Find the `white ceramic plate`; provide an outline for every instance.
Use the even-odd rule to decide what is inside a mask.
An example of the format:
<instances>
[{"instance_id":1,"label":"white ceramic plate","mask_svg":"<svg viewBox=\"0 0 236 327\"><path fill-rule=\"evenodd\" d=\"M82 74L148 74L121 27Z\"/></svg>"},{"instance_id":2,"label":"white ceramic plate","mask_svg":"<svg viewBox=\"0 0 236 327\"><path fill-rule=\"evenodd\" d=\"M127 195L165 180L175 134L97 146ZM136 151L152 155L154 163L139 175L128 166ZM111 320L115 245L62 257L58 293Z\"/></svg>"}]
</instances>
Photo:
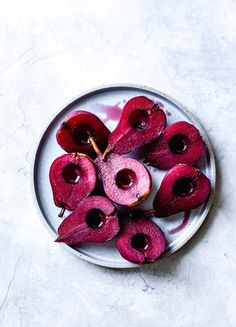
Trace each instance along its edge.
<instances>
[{"instance_id":1,"label":"white ceramic plate","mask_svg":"<svg viewBox=\"0 0 236 327\"><path fill-rule=\"evenodd\" d=\"M112 85L94 89L81 95L75 100L61 110L44 131L37 148L34 161L33 170L33 186L35 197L40 214L45 225L55 240L57 229L62 220L58 216L59 209L54 204L49 179L49 168L54 159L64 153L56 141L56 133L60 125L70 112L79 109L85 109L95 114L105 122L107 127L112 131L116 126L123 107L126 101L135 96L143 95L161 103L166 114L168 125L181 120L188 121L198 128L206 144L207 151L204 157L199 161L197 165L211 181L212 187L212 191L208 201L196 209L192 210L188 221L184 220L185 227L179 228L178 232L172 232L182 224L184 213L177 214L165 219L155 218L152 220L157 223L163 231L167 240L168 246L165 254L172 254L183 246L197 231L205 219L212 203L215 186L216 173L214 155L209 141L205 132L194 117L185 107L170 97L158 91L151 88L134 85ZM79 257L95 264L116 268L127 268L136 267L137 265L131 263L122 258L116 249L114 241L102 244L84 244L78 247L70 247L64 244L61 245ZM148 199L138 207L147 209L151 209L153 199L162 179L166 172L147 166L152 176L153 182L153 186L152 191ZM135 154L129 154L128 156L135 156ZM65 217L70 212L66 212Z\"/></svg>"}]
</instances>

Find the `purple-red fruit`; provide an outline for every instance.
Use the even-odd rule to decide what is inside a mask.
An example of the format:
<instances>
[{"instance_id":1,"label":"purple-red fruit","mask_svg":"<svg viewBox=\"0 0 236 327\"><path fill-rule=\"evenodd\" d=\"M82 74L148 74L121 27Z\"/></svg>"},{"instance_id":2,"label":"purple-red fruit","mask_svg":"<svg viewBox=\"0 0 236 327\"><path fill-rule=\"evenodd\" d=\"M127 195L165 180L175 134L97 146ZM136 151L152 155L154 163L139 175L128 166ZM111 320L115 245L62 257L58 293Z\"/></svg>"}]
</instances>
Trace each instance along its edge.
<instances>
[{"instance_id":1,"label":"purple-red fruit","mask_svg":"<svg viewBox=\"0 0 236 327\"><path fill-rule=\"evenodd\" d=\"M97 173L96 168L93 162L89 157L84 154L78 153L73 154L66 154L61 156L54 160L50 168L49 176L54 198L55 205L57 206L71 211L75 209L80 202L86 197L89 196L94 189L96 185L97 179Z\"/></svg>"},{"instance_id":2,"label":"purple-red fruit","mask_svg":"<svg viewBox=\"0 0 236 327\"><path fill-rule=\"evenodd\" d=\"M160 187L155 197L153 204L154 209L156 217L166 217L173 214L183 211L193 209L201 205L208 198L211 188L211 184L208 178L198 169L192 166L184 164L179 164L174 167L165 175Z\"/></svg>"},{"instance_id":3,"label":"purple-red fruit","mask_svg":"<svg viewBox=\"0 0 236 327\"><path fill-rule=\"evenodd\" d=\"M81 152L86 154L94 158L96 155L89 141L89 137L92 136L98 145L101 150L104 151L108 143L108 139L110 132L100 119L95 115L91 113L81 110L77 110L79 111L72 112L69 116L61 125L57 133L57 141L62 148L67 152Z\"/></svg>"},{"instance_id":4,"label":"purple-red fruit","mask_svg":"<svg viewBox=\"0 0 236 327\"><path fill-rule=\"evenodd\" d=\"M110 154L105 161L100 153L95 161L98 171L103 183L104 190L107 196L114 202L120 205L127 206L134 206L146 199L149 194L151 190L152 182L151 177L149 172L144 165L137 160L125 157L115 154Z\"/></svg>"},{"instance_id":5,"label":"purple-red fruit","mask_svg":"<svg viewBox=\"0 0 236 327\"><path fill-rule=\"evenodd\" d=\"M129 152L135 149L156 139L165 127L166 123L166 117L164 111L153 101L143 96L139 96L131 99L127 102L123 109L121 117L119 122L115 130L110 134L109 139L109 143L108 147L105 152L106 153L113 152L119 154L124 154Z\"/></svg>"},{"instance_id":6,"label":"purple-red fruit","mask_svg":"<svg viewBox=\"0 0 236 327\"><path fill-rule=\"evenodd\" d=\"M59 237L55 240L58 242L63 242L69 245L73 245L78 244L84 242L93 242L100 243L109 241L114 238L119 231L120 227L118 218L115 212L115 208L111 201L105 197L99 196L91 196L82 201L78 207L62 222L58 229Z\"/></svg>"},{"instance_id":7,"label":"purple-red fruit","mask_svg":"<svg viewBox=\"0 0 236 327\"><path fill-rule=\"evenodd\" d=\"M117 237L116 241L116 245L118 250L123 258L134 263L147 263L156 261L161 255L165 250L166 245L166 241L163 233L157 225L149 219L145 218L140 218L136 219L129 219L125 220L120 232Z\"/></svg>"},{"instance_id":8,"label":"purple-red fruit","mask_svg":"<svg viewBox=\"0 0 236 327\"><path fill-rule=\"evenodd\" d=\"M151 147L149 151L146 155L146 159L151 165L160 169L169 169L178 164L195 164L198 160L204 153L205 149L205 145L197 128L187 122L183 121L179 121L171 125L165 129L159 137L154 143Z\"/></svg>"}]
</instances>

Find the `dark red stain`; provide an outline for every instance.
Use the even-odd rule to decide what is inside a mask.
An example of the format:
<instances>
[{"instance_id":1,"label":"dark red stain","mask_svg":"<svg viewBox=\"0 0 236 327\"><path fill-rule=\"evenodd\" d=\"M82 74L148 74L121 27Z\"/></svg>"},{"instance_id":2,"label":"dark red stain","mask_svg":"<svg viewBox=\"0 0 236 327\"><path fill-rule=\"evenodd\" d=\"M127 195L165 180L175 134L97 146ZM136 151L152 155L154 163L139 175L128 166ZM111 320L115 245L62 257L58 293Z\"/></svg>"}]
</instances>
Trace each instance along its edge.
<instances>
[{"instance_id":1,"label":"dark red stain","mask_svg":"<svg viewBox=\"0 0 236 327\"><path fill-rule=\"evenodd\" d=\"M114 105L110 105L100 104L99 103L94 106L95 110L103 113L107 115L106 116L103 120L103 123L106 124L109 120L118 121L119 121L121 114L123 108L119 106L122 104L121 103L120 101ZM125 101L124 99L123 102Z\"/></svg>"},{"instance_id":2,"label":"dark red stain","mask_svg":"<svg viewBox=\"0 0 236 327\"><path fill-rule=\"evenodd\" d=\"M174 234L179 232L188 224L190 216L190 210L186 210L188 211L185 211L183 220L182 221L179 226L178 225L175 229L174 227L173 229L168 231L170 235L171 234Z\"/></svg>"}]
</instances>

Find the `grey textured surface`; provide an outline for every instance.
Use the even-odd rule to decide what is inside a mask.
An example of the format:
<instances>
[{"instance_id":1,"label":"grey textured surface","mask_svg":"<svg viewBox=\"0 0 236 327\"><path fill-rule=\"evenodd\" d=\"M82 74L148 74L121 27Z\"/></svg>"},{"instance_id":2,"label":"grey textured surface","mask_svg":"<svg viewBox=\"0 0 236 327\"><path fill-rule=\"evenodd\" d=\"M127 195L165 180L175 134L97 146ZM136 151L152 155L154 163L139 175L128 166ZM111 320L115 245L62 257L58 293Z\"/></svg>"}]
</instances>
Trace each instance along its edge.
<instances>
[{"instance_id":1,"label":"grey textured surface","mask_svg":"<svg viewBox=\"0 0 236 327\"><path fill-rule=\"evenodd\" d=\"M235 191L236 140L235 133L236 116L235 105L236 100L235 65L236 39L236 1L199 1L193 4L188 1L100 1L98 5L95 1L1 1L0 32L0 150L1 160L0 183L1 187L0 208L1 212L0 223L0 327L34 327L55 326L64 327L111 326L206 327L233 327L236 323L235 303L236 297L235 286L236 282L235 267L236 248ZM136 83L155 87L184 103L197 117L207 131L215 151L218 167L218 188L214 205L204 225L190 243L176 254L144 269L125 271L106 269L85 262L72 255L53 242L38 218L32 201L30 185L30 172L34 148L43 128L61 106L79 93L93 86L117 82Z\"/></svg>"}]
</instances>

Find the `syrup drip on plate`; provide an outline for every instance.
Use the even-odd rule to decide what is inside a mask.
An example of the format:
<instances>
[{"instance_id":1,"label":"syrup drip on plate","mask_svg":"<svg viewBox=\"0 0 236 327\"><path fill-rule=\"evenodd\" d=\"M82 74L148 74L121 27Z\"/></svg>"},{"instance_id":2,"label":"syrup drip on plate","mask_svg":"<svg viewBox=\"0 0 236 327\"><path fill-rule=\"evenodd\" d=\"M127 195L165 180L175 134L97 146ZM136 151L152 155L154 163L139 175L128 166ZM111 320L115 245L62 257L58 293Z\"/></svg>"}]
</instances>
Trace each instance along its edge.
<instances>
[{"instance_id":1,"label":"syrup drip on plate","mask_svg":"<svg viewBox=\"0 0 236 327\"><path fill-rule=\"evenodd\" d=\"M106 114L106 116L103 120L103 123L106 124L109 120L118 121L119 121L121 114L123 108L119 106L121 105L121 103L120 101L114 105L97 104L96 105L95 107L96 111L100 111L105 114Z\"/></svg>"},{"instance_id":2,"label":"syrup drip on plate","mask_svg":"<svg viewBox=\"0 0 236 327\"><path fill-rule=\"evenodd\" d=\"M190 216L190 210L186 210L188 211L185 211L183 220L182 221L179 226L176 227L168 231L170 235L171 234L175 234L179 232L184 229L184 227L188 224Z\"/></svg>"}]
</instances>

